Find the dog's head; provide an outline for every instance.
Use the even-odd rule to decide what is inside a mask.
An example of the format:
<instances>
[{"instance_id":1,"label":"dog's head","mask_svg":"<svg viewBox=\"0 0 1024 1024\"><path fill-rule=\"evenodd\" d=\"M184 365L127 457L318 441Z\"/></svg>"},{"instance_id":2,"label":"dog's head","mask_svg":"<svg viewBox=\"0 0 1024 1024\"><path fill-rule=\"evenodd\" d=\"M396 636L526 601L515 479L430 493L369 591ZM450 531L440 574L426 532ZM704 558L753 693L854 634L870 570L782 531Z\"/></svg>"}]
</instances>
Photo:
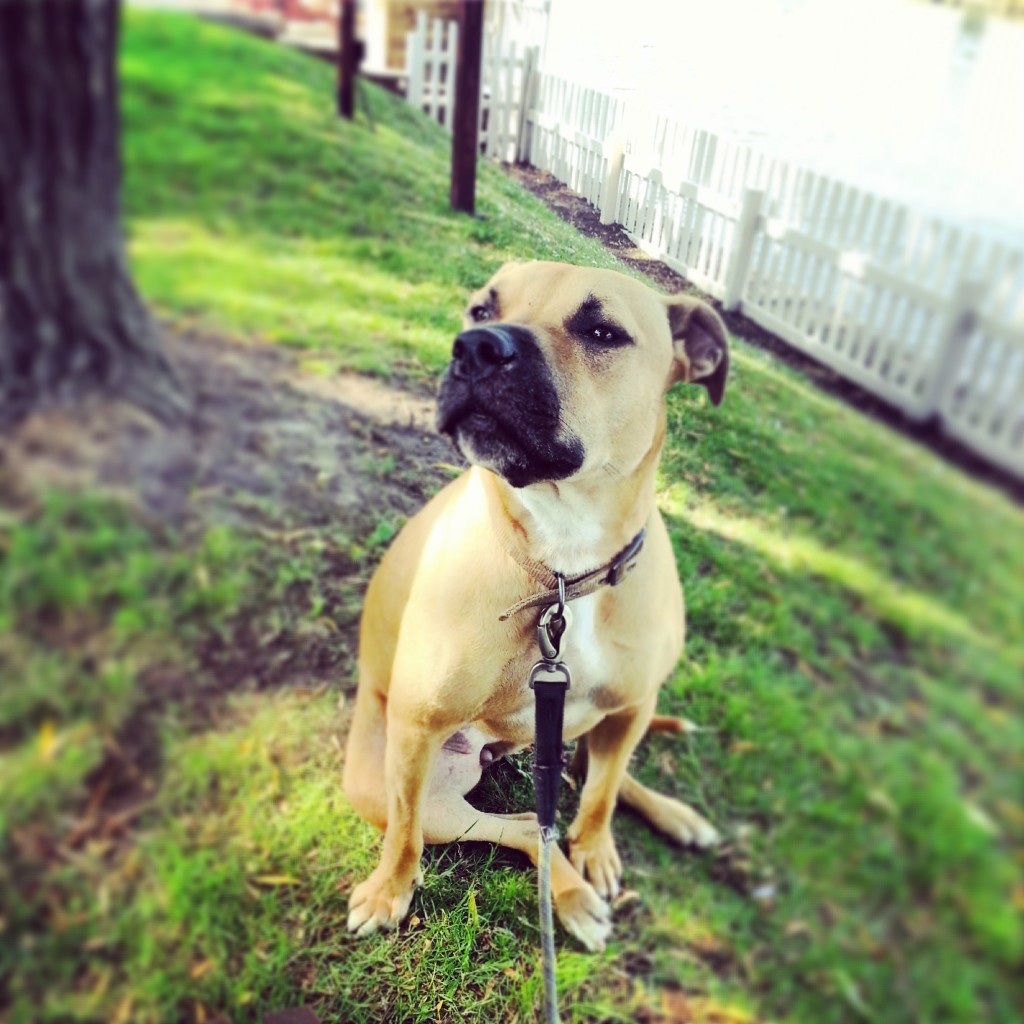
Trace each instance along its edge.
<instances>
[{"instance_id":1,"label":"dog's head","mask_svg":"<svg viewBox=\"0 0 1024 1024\"><path fill-rule=\"evenodd\" d=\"M455 340L451 362L442 379L438 405L438 429L449 435L470 462L494 470L516 488L600 471L613 476L630 474L660 440L663 396L675 381L700 382L716 406L722 401L729 364L726 334L720 318L708 305L686 296L663 297L642 284L619 273L547 262L506 265L471 299L465 315L464 330Z\"/></svg>"}]
</instances>

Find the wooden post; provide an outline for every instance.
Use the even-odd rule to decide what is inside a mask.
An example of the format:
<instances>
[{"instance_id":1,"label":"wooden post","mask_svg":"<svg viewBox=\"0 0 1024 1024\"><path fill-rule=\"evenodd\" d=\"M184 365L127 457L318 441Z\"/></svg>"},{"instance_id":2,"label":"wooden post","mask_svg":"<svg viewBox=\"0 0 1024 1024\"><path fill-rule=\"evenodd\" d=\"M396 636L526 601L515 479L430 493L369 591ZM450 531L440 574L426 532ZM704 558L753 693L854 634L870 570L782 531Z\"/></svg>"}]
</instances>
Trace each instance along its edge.
<instances>
[{"instance_id":1,"label":"wooden post","mask_svg":"<svg viewBox=\"0 0 1024 1024\"><path fill-rule=\"evenodd\" d=\"M759 189L745 188L733 238L733 242L725 277L725 287L722 303L724 311L731 312L739 308L749 271L753 248L753 242L760 218L765 192Z\"/></svg>"},{"instance_id":2,"label":"wooden post","mask_svg":"<svg viewBox=\"0 0 1024 1024\"><path fill-rule=\"evenodd\" d=\"M985 283L979 279L968 277L960 281L954 289L948 302L939 340L933 358L931 380L925 395L925 415L937 412L941 415L946 411L963 355L963 346L976 326L978 309L985 292Z\"/></svg>"},{"instance_id":3,"label":"wooden post","mask_svg":"<svg viewBox=\"0 0 1024 1024\"><path fill-rule=\"evenodd\" d=\"M338 22L337 85L337 108L340 116L350 120L354 117L355 106L355 75L356 51L354 33L356 0L339 0Z\"/></svg>"},{"instance_id":4,"label":"wooden post","mask_svg":"<svg viewBox=\"0 0 1024 1024\"><path fill-rule=\"evenodd\" d=\"M607 161L607 169L603 183L599 202L600 222L603 226L615 222L618 209L622 175L624 164L624 151L622 131L617 126L603 144L603 155Z\"/></svg>"},{"instance_id":5,"label":"wooden post","mask_svg":"<svg viewBox=\"0 0 1024 1024\"><path fill-rule=\"evenodd\" d=\"M450 200L452 208L472 215L475 210L476 165L479 147L479 116L484 0L461 0L460 4L452 151Z\"/></svg>"},{"instance_id":6,"label":"wooden post","mask_svg":"<svg viewBox=\"0 0 1024 1024\"><path fill-rule=\"evenodd\" d=\"M522 89L518 110L517 133L515 143L515 162L521 164L529 162L530 139L529 117L532 111L534 82L534 72L538 65L538 48L534 46L525 48L522 78Z\"/></svg>"},{"instance_id":7,"label":"wooden post","mask_svg":"<svg viewBox=\"0 0 1024 1024\"><path fill-rule=\"evenodd\" d=\"M425 10L419 10L417 17L417 25L414 31L407 33L407 42L406 53L407 89L406 100L422 113L424 105L424 70L427 23Z\"/></svg>"}]
</instances>

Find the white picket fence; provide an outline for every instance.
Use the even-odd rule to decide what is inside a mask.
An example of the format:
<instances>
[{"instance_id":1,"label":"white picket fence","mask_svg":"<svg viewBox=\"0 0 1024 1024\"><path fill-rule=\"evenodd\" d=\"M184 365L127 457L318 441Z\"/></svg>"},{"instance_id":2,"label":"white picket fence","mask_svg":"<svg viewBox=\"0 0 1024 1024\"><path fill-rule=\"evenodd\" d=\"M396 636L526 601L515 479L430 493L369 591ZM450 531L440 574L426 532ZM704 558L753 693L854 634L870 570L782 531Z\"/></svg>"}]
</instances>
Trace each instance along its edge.
<instances>
[{"instance_id":1,"label":"white picket fence","mask_svg":"<svg viewBox=\"0 0 1024 1024\"><path fill-rule=\"evenodd\" d=\"M1024 251L832 179L773 159L760 152L649 112L632 111L624 99L537 71L531 81L525 151L529 163L554 175L600 209L602 222L621 224L635 243L706 292L893 405L914 421L937 416L943 429L991 461L1024 479Z\"/></svg>"},{"instance_id":2,"label":"white picket fence","mask_svg":"<svg viewBox=\"0 0 1024 1024\"><path fill-rule=\"evenodd\" d=\"M537 60L537 48L506 41L501 36L488 34L485 38L481 69L480 154L503 161L522 160L525 155L521 148L524 135L527 88ZM452 130L455 91L458 26L456 22L430 18L422 10L418 13L416 28L407 35L407 99L448 130Z\"/></svg>"},{"instance_id":3,"label":"white picket fence","mask_svg":"<svg viewBox=\"0 0 1024 1024\"><path fill-rule=\"evenodd\" d=\"M505 47L491 37L485 56L480 151L499 160L523 160L555 176L599 209L603 223L620 223L636 244L717 299L896 407L914 421L936 417L942 429L997 465L1024 479L1024 251L836 180L787 163L576 82L546 74L536 67L536 48ZM443 125L451 123L447 105L454 77L455 29L421 17L409 45L409 97Z\"/></svg>"}]
</instances>

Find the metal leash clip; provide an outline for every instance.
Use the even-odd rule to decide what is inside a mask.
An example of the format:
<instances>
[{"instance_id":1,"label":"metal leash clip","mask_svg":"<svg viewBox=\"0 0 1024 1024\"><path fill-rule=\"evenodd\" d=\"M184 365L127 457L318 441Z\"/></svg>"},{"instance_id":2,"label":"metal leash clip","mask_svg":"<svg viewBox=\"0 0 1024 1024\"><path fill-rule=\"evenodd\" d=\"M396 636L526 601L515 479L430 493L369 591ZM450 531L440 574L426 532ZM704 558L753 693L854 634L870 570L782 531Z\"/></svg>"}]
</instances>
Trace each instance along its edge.
<instances>
[{"instance_id":1,"label":"metal leash clip","mask_svg":"<svg viewBox=\"0 0 1024 1024\"><path fill-rule=\"evenodd\" d=\"M537 629L537 639L542 658L548 662L557 662L560 654L561 643L571 623L571 612L565 600L565 580L562 575L556 574L558 589L558 602L549 606L541 614Z\"/></svg>"},{"instance_id":2,"label":"metal leash clip","mask_svg":"<svg viewBox=\"0 0 1024 1024\"><path fill-rule=\"evenodd\" d=\"M536 689L536 684L560 684L567 690L571 683L569 670L564 662L555 662L544 659L537 662L533 665L528 678L530 689Z\"/></svg>"}]
</instances>

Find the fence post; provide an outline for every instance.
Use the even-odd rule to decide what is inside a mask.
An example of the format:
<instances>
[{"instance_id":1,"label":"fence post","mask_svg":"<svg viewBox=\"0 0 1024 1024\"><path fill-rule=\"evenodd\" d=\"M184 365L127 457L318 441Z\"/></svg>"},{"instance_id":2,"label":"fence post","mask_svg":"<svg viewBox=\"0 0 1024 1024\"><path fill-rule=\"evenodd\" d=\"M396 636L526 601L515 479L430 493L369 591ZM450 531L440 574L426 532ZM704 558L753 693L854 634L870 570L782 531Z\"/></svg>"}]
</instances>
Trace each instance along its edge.
<instances>
[{"instance_id":1,"label":"fence post","mask_svg":"<svg viewBox=\"0 0 1024 1024\"><path fill-rule=\"evenodd\" d=\"M725 285L722 305L725 311L732 312L739 308L749 271L753 249L754 238L761 219L761 213L765 194L764 190L749 188L744 189L725 278Z\"/></svg>"},{"instance_id":2,"label":"fence post","mask_svg":"<svg viewBox=\"0 0 1024 1024\"><path fill-rule=\"evenodd\" d=\"M355 0L340 0L338 16L337 85L337 105L339 115L349 120L353 119L355 107L355 99L356 49L354 32L356 8Z\"/></svg>"},{"instance_id":3,"label":"fence post","mask_svg":"<svg viewBox=\"0 0 1024 1024\"><path fill-rule=\"evenodd\" d=\"M475 186L480 137L481 60L483 45L483 4L461 0L459 10L458 47L455 80L458 90L454 97L453 137L452 144L450 203L452 209L473 215L475 208Z\"/></svg>"},{"instance_id":4,"label":"fence post","mask_svg":"<svg viewBox=\"0 0 1024 1024\"><path fill-rule=\"evenodd\" d=\"M615 223L622 174L624 163L624 149L622 133L617 127L610 133L603 146L603 154L607 161L607 168L600 196L600 224L605 225Z\"/></svg>"},{"instance_id":5,"label":"fence post","mask_svg":"<svg viewBox=\"0 0 1024 1024\"><path fill-rule=\"evenodd\" d=\"M963 345L972 332L977 321L978 310L985 290L984 282L978 278L968 277L960 280L952 292L947 304L932 365L932 376L924 400L924 415L935 413L943 414L951 391L955 384L962 357Z\"/></svg>"},{"instance_id":6,"label":"fence post","mask_svg":"<svg viewBox=\"0 0 1024 1024\"><path fill-rule=\"evenodd\" d=\"M532 105L532 93L534 85L534 71L537 65L537 46L525 48L516 137L515 142L515 163L523 163L528 162L530 133L528 121Z\"/></svg>"},{"instance_id":7,"label":"fence post","mask_svg":"<svg viewBox=\"0 0 1024 1024\"><path fill-rule=\"evenodd\" d=\"M406 59L407 65L407 101L419 110L423 109L424 74L426 31L426 12L422 10L418 12L416 29L407 34Z\"/></svg>"},{"instance_id":8,"label":"fence post","mask_svg":"<svg viewBox=\"0 0 1024 1024\"><path fill-rule=\"evenodd\" d=\"M436 86L439 97L441 83L440 68L445 68L444 80L445 96L439 112L442 126L450 133L454 112L455 97L457 89L456 55L458 51L458 23L454 21L435 23L437 45L440 46L441 29L444 25L445 52L443 57L439 57L435 72Z\"/></svg>"}]
</instances>

